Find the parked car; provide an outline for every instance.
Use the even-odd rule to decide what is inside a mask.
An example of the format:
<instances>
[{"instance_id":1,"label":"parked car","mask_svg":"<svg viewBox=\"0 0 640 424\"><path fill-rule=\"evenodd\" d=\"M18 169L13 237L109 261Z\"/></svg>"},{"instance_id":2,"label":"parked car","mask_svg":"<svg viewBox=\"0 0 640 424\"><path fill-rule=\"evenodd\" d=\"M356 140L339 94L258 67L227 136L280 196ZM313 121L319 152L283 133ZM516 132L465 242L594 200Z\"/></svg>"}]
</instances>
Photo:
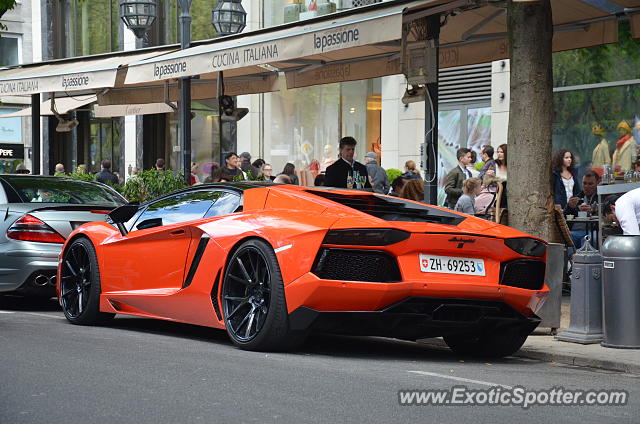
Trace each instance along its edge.
<instances>
[{"instance_id":1,"label":"parked car","mask_svg":"<svg viewBox=\"0 0 640 424\"><path fill-rule=\"evenodd\" d=\"M500 357L517 351L540 321L536 315L549 291L544 284L546 242L511 228L430 205L367 192L252 183L193 186L141 206L127 205L110 212L107 222L94 222L77 227L65 243L58 272L57 289L63 311L70 323L88 325L104 322L119 314L156 318L225 329L235 345L247 350L279 350L294 348L312 331L357 335L384 336L411 340L441 336L455 351Z\"/></svg>"},{"instance_id":2,"label":"parked car","mask_svg":"<svg viewBox=\"0 0 640 424\"><path fill-rule=\"evenodd\" d=\"M106 214L116 207L126 204L126 200L114 190L103 184L80 181L64 177L25 175L0 175L0 213L3 219L0 223L0 294L13 293L26 295L51 297L55 295L55 277L59 255L65 240L74 229L87 222L106 219Z\"/></svg>"}]
</instances>

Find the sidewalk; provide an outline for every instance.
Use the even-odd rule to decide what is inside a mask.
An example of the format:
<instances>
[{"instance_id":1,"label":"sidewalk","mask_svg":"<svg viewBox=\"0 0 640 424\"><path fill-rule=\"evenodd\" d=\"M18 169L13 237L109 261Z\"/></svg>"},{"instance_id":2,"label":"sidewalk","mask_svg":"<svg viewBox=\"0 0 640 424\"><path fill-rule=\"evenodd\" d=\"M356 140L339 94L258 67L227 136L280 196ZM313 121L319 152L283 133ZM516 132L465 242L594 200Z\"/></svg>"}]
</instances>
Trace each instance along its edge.
<instances>
[{"instance_id":1,"label":"sidewalk","mask_svg":"<svg viewBox=\"0 0 640 424\"><path fill-rule=\"evenodd\" d=\"M523 357L578 366L592 367L629 373L640 374L640 349L616 349L603 347L598 344L585 345L555 340L550 334L548 329L537 329L533 334L529 336L523 347L514 356ZM562 298L561 323L560 332L569 326L569 306L570 299L567 295Z\"/></svg>"}]
</instances>

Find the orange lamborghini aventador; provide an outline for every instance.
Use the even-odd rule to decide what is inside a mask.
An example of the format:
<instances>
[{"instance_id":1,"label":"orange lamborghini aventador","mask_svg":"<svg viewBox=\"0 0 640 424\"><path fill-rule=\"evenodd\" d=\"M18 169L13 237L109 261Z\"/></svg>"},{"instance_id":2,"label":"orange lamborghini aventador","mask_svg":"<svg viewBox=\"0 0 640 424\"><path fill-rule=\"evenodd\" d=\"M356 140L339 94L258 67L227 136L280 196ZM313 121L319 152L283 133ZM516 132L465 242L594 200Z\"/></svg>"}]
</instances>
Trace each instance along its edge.
<instances>
[{"instance_id":1,"label":"orange lamborghini aventador","mask_svg":"<svg viewBox=\"0 0 640 424\"><path fill-rule=\"evenodd\" d=\"M513 229L467 215L403 199L359 191L252 183L198 185L142 205L126 205L112 211L107 222L92 222L78 227L68 238L60 255L56 289L66 318L73 324L89 325L103 322L119 314L142 316L225 329L236 346L252 350L289 350L302 342L309 332L383 336L411 340L441 336L455 352L487 356L504 356L516 352L540 321L536 314L549 292L544 283L546 252L545 242Z\"/></svg>"}]
</instances>

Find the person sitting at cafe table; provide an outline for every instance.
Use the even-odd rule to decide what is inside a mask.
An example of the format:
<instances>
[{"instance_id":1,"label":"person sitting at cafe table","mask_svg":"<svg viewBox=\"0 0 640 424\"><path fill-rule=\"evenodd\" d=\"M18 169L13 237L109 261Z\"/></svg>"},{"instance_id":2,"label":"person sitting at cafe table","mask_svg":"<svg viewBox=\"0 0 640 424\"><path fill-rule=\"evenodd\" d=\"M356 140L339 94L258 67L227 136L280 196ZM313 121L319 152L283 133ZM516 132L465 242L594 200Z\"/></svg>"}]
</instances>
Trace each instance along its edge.
<instances>
[{"instance_id":1,"label":"person sitting at cafe table","mask_svg":"<svg viewBox=\"0 0 640 424\"><path fill-rule=\"evenodd\" d=\"M603 212L604 216L610 221L618 223L624 235L640 235L640 188L636 188L622 195L610 195L605 201Z\"/></svg>"},{"instance_id":2,"label":"person sitting at cafe table","mask_svg":"<svg viewBox=\"0 0 640 424\"><path fill-rule=\"evenodd\" d=\"M598 200L597 195L597 188L600 178L598 174L593 170L589 170L584 175L582 179L582 190L575 196L568 199L567 204L564 210L565 216L579 216L581 212L589 213L592 209L593 205L596 205ZM588 224L583 222L572 223L571 232L571 237L576 249L581 247L583 243L584 237L589 232ZM591 244L595 246L598 239L597 234L597 230L593 229L590 234L591 240Z\"/></svg>"}]
</instances>

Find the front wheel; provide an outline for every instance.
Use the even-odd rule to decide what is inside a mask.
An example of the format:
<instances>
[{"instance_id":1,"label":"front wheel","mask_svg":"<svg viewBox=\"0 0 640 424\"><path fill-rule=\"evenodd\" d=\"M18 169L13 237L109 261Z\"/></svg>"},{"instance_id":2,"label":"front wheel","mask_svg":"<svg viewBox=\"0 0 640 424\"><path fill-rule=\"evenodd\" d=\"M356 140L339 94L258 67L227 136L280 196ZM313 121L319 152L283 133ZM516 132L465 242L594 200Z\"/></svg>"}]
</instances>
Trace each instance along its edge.
<instances>
[{"instance_id":1,"label":"front wheel","mask_svg":"<svg viewBox=\"0 0 640 424\"><path fill-rule=\"evenodd\" d=\"M283 281L276 256L271 246L260 240L248 240L239 247L228 262L224 277L221 296L226 329L233 343L242 349L262 351L291 349L303 341L305 334L289 331L288 316Z\"/></svg>"},{"instance_id":2,"label":"front wheel","mask_svg":"<svg viewBox=\"0 0 640 424\"><path fill-rule=\"evenodd\" d=\"M443 336L444 340L451 350L458 354L470 356L500 358L511 355L518 351L522 346L529 335L529 331L524 331L520 328L499 327L478 334L456 335Z\"/></svg>"},{"instance_id":3,"label":"front wheel","mask_svg":"<svg viewBox=\"0 0 640 424\"><path fill-rule=\"evenodd\" d=\"M100 274L95 250L90 240L83 237L75 240L66 250L63 256L61 267L60 296L60 302L65 316L70 323L81 325L93 325L103 323L114 317L115 314L99 312L99 305L101 289L100 280Z\"/></svg>"}]
</instances>

